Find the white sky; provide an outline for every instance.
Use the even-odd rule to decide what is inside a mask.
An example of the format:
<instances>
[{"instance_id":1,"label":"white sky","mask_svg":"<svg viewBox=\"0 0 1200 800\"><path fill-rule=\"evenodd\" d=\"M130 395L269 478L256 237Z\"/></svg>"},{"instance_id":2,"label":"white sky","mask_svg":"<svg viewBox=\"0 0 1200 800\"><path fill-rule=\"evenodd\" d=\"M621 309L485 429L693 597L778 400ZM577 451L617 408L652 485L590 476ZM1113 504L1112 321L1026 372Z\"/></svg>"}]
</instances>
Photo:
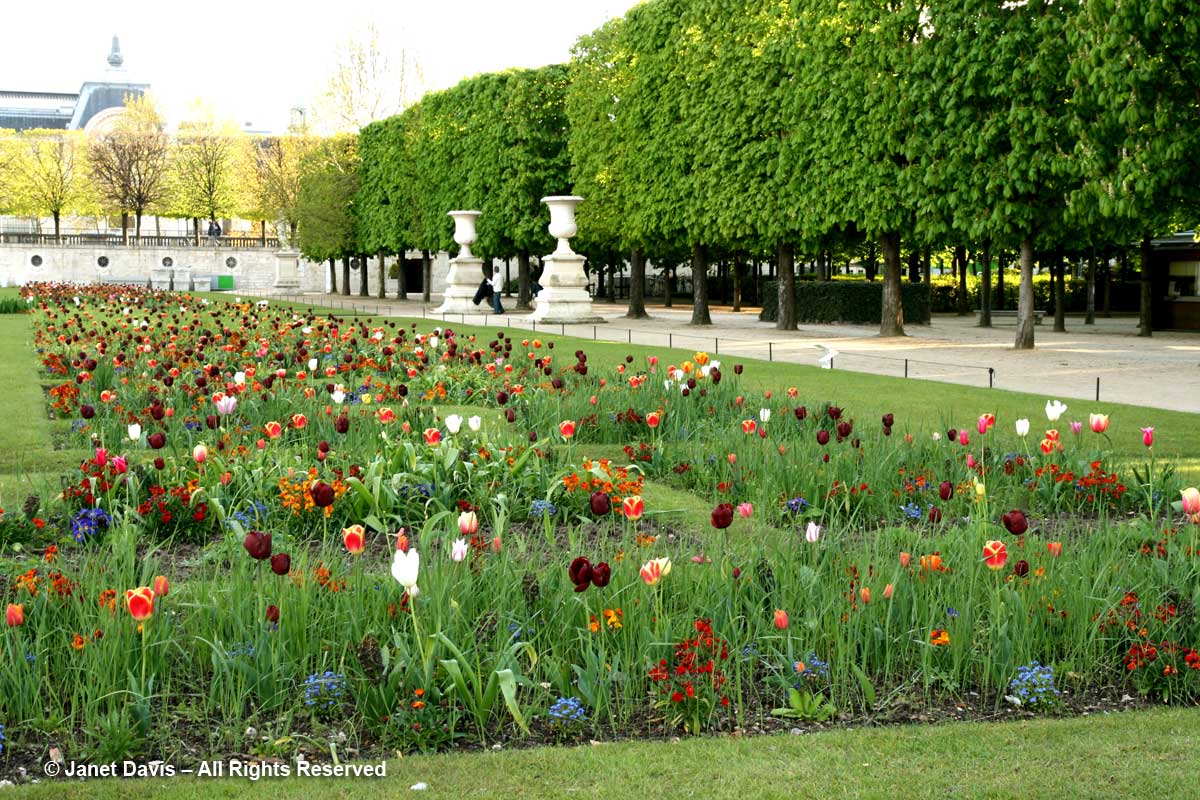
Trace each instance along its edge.
<instances>
[{"instance_id":1,"label":"white sky","mask_svg":"<svg viewBox=\"0 0 1200 800\"><path fill-rule=\"evenodd\" d=\"M566 61L576 39L637 4L637 0L371 0L217 0L194 3L130 0L120 3L75 0L6 2L0 21L0 89L77 92L84 81L103 78L112 35L118 34L129 80L149 82L169 122L177 121L191 100L201 96L219 112L258 130L284 131L292 105L309 105L324 88L338 45L374 24L384 48L406 49L421 61L427 89L445 88L470 75L517 66L528 67Z\"/></svg>"}]
</instances>

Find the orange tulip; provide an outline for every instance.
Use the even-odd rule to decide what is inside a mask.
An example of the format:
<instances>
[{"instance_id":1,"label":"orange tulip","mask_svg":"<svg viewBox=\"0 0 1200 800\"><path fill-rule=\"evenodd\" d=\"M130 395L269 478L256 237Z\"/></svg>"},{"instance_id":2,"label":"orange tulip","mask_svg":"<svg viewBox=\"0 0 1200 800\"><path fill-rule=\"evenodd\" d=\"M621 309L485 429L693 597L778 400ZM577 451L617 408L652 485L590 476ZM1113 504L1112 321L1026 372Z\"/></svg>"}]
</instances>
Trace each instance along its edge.
<instances>
[{"instance_id":1,"label":"orange tulip","mask_svg":"<svg viewBox=\"0 0 1200 800\"><path fill-rule=\"evenodd\" d=\"M9 603L6 609L6 622L9 627L16 627L24 624L24 613L23 604L15 604Z\"/></svg>"},{"instance_id":2,"label":"orange tulip","mask_svg":"<svg viewBox=\"0 0 1200 800\"><path fill-rule=\"evenodd\" d=\"M637 521L642 517L644 509L644 504L641 497L636 495L623 498L622 504L622 511L625 517L632 521Z\"/></svg>"},{"instance_id":3,"label":"orange tulip","mask_svg":"<svg viewBox=\"0 0 1200 800\"><path fill-rule=\"evenodd\" d=\"M283 430L281 424L275 421L270 421L265 424L264 429L269 438L274 439L279 438L282 434Z\"/></svg>"},{"instance_id":4,"label":"orange tulip","mask_svg":"<svg viewBox=\"0 0 1200 800\"><path fill-rule=\"evenodd\" d=\"M948 633L945 629L933 629L931 632L930 641L933 646L945 646L950 644L950 637Z\"/></svg>"},{"instance_id":5,"label":"orange tulip","mask_svg":"<svg viewBox=\"0 0 1200 800\"><path fill-rule=\"evenodd\" d=\"M787 612L781 609L776 609L774 612L774 626L778 629L782 630L788 628L789 624L789 618Z\"/></svg>"},{"instance_id":6,"label":"orange tulip","mask_svg":"<svg viewBox=\"0 0 1200 800\"><path fill-rule=\"evenodd\" d=\"M871 597L871 591L869 587L862 587L860 590L860 596L861 602L865 605L870 603Z\"/></svg>"},{"instance_id":7,"label":"orange tulip","mask_svg":"<svg viewBox=\"0 0 1200 800\"><path fill-rule=\"evenodd\" d=\"M902 568L908 568L911 562L911 554L907 552L902 551L899 555L899 561Z\"/></svg>"},{"instance_id":8,"label":"orange tulip","mask_svg":"<svg viewBox=\"0 0 1200 800\"><path fill-rule=\"evenodd\" d=\"M126 591L126 600L127 606L133 618L139 622L146 620L153 614L155 594L150 587L139 587L139 588Z\"/></svg>"},{"instance_id":9,"label":"orange tulip","mask_svg":"<svg viewBox=\"0 0 1200 800\"><path fill-rule=\"evenodd\" d=\"M356 556L361 554L365 547L365 529L360 523L346 528L342 531L344 545L349 553Z\"/></svg>"},{"instance_id":10,"label":"orange tulip","mask_svg":"<svg viewBox=\"0 0 1200 800\"><path fill-rule=\"evenodd\" d=\"M1003 568L1008 558L1008 554L1006 546L1003 542L996 540L992 540L985 543L983 550L984 560L989 569L996 570Z\"/></svg>"},{"instance_id":11,"label":"orange tulip","mask_svg":"<svg viewBox=\"0 0 1200 800\"><path fill-rule=\"evenodd\" d=\"M169 593L169 583L167 578L162 575L158 575L153 582L152 587L154 595L158 597L166 597Z\"/></svg>"},{"instance_id":12,"label":"orange tulip","mask_svg":"<svg viewBox=\"0 0 1200 800\"><path fill-rule=\"evenodd\" d=\"M1056 558L1061 556L1063 544L1059 541L1055 541L1053 542L1047 542L1047 549L1050 555Z\"/></svg>"},{"instance_id":13,"label":"orange tulip","mask_svg":"<svg viewBox=\"0 0 1200 800\"><path fill-rule=\"evenodd\" d=\"M885 586L883 595L886 600L890 600L892 597L894 592L894 588L893 584L889 583Z\"/></svg>"}]
</instances>

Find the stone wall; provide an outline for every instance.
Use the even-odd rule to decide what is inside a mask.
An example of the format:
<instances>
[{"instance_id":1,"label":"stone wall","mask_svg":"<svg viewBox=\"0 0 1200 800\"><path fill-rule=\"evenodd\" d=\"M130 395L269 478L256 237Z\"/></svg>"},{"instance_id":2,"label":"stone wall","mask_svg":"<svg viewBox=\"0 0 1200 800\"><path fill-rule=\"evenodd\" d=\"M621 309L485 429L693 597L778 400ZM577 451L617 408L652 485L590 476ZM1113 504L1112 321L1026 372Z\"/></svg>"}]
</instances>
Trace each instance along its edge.
<instances>
[{"instance_id":1,"label":"stone wall","mask_svg":"<svg viewBox=\"0 0 1200 800\"><path fill-rule=\"evenodd\" d=\"M276 289L277 251L257 248L191 247L153 247L94 245L33 245L0 243L0 286L16 286L33 281L56 281L78 283L149 283L158 288L208 290L213 276L233 276L235 292L257 295L268 295L282 291L295 292L296 288ZM300 258L297 270L300 292L323 292L327 290L328 264L315 264ZM434 259L432 292L441 293L449 268L447 254L439 252ZM368 261L368 287L372 297L377 293L378 260L373 258ZM357 296L361 285L361 270L351 269L351 293ZM395 296L397 280L387 280L388 296ZM343 274L340 261L336 266L339 283ZM407 257L420 258L419 252L410 252Z\"/></svg>"}]
</instances>

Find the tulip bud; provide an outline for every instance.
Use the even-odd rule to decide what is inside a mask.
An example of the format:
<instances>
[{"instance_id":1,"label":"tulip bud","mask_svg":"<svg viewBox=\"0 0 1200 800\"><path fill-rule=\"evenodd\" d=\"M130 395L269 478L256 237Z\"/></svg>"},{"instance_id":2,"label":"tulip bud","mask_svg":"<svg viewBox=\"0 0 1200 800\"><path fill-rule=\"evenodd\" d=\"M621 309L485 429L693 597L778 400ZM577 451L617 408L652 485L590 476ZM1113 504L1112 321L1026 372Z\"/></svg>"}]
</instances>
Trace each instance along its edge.
<instances>
[{"instance_id":1,"label":"tulip bud","mask_svg":"<svg viewBox=\"0 0 1200 800\"><path fill-rule=\"evenodd\" d=\"M289 554L285 553L279 553L272 556L270 560L271 569L276 575L285 576L289 573L291 563Z\"/></svg>"},{"instance_id":2,"label":"tulip bud","mask_svg":"<svg viewBox=\"0 0 1200 800\"><path fill-rule=\"evenodd\" d=\"M607 493L601 492L594 492L590 498L590 505L592 513L597 516L604 516L610 513L612 508L611 499Z\"/></svg>"},{"instance_id":3,"label":"tulip bud","mask_svg":"<svg viewBox=\"0 0 1200 800\"><path fill-rule=\"evenodd\" d=\"M155 597L166 597L169 593L169 583L167 577L160 575L154 579L152 586Z\"/></svg>"},{"instance_id":4,"label":"tulip bud","mask_svg":"<svg viewBox=\"0 0 1200 800\"><path fill-rule=\"evenodd\" d=\"M277 624L280 618L280 609L275 605L268 605L265 616L268 623Z\"/></svg>"},{"instance_id":5,"label":"tulip bud","mask_svg":"<svg viewBox=\"0 0 1200 800\"><path fill-rule=\"evenodd\" d=\"M776 628L782 630L789 627L789 618L787 612L781 609L776 609L774 612L774 617L773 621Z\"/></svg>"},{"instance_id":6,"label":"tulip bud","mask_svg":"<svg viewBox=\"0 0 1200 800\"><path fill-rule=\"evenodd\" d=\"M943 480L939 486L939 496L943 502L949 501L954 495L954 486L952 482Z\"/></svg>"}]
</instances>

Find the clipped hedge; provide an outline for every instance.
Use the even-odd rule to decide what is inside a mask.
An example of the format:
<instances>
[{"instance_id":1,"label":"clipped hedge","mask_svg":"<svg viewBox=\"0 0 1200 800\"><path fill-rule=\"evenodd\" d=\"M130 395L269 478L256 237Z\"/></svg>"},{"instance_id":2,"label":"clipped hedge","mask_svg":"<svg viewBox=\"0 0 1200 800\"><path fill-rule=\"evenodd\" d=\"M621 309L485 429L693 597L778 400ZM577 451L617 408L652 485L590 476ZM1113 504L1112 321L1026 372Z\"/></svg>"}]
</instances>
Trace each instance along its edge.
<instances>
[{"instance_id":1,"label":"clipped hedge","mask_svg":"<svg viewBox=\"0 0 1200 800\"><path fill-rule=\"evenodd\" d=\"M957 279L948 274L932 276L932 295L931 304L933 313L952 313L956 311ZM1112 309L1118 311L1137 311L1140 294L1137 283L1113 282L1111 298ZM1086 310L1086 280L1067 275L1064 282L1065 306L1068 313L1081 313ZM1050 273L1046 272L1033 275L1033 283L1036 309L1053 313L1054 306ZM1010 269L1005 274L1005 299L1004 308L1011 310L1016 309L1019 280L1019 271ZM971 309L979 309L979 292L981 277L968 274L967 281L968 302ZM1096 290L1096 305L1098 310L1102 306L1103 286L1098 282ZM998 308L996 293L996 278L993 274L993 308Z\"/></svg>"},{"instance_id":2,"label":"clipped hedge","mask_svg":"<svg viewBox=\"0 0 1200 800\"><path fill-rule=\"evenodd\" d=\"M796 285L797 309L797 321L801 323L832 323L879 324L882 313L882 281L847 280L821 281L797 280ZM902 300L905 323L928 324L931 318L930 287L926 284L902 283ZM762 283L763 302L760 321L776 321L778 310L778 294L775 281Z\"/></svg>"}]
</instances>

